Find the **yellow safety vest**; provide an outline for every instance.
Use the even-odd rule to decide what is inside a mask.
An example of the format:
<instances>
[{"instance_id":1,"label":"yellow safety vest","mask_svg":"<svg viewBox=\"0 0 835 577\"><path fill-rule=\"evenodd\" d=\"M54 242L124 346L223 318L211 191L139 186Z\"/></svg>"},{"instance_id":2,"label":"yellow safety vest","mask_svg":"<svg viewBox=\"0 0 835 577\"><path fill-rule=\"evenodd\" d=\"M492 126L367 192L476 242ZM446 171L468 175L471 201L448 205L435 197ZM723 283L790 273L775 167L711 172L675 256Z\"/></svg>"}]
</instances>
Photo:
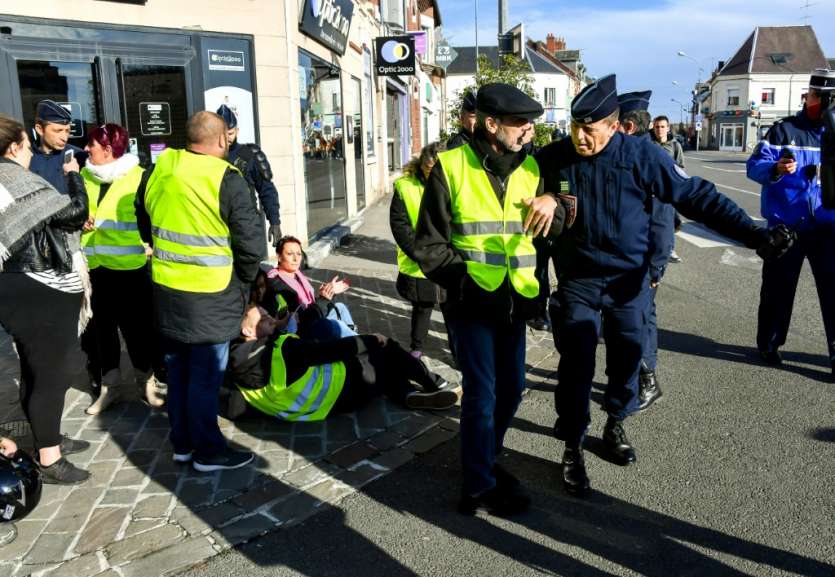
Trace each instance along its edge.
<instances>
[{"instance_id":1,"label":"yellow safety vest","mask_svg":"<svg viewBox=\"0 0 835 577\"><path fill-rule=\"evenodd\" d=\"M228 169L238 171L224 160L211 156L192 153L185 150L168 149L159 156L146 188L145 206L151 220L153 241L152 278L155 283L183 292L212 293L226 290L232 277L233 261L229 228L220 215L220 191L222 180Z\"/></svg>"},{"instance_id":2,"label":"yellow safety vest","mask_svg":"<svg viewBox=\"0 0 835 577\"><path fill-rule=\"evenodd\" d=\"M402 177L395 181L395 190L405 204L410 223L413 229L416 229L417 220L421 201L424 189L423 184L414 176L407 175ZM397 252L398 269L402 274L418 278L426 278L418 264L406 255L398 245Z\"/></svg>"},{"instance_id":3,"label":"yellow safety vest","mask_svg":"<svg viewBox=\"0 0 835 577\"><path fill-rule=\"evenodd\" d=\"M450 194L452 218L452 244L465 260L468 274L482 289L492 292L500 286L508 274L513 288L521 295L530 298L538 296L539 284L535 276L536 252L531 237L522 231L527 208L521 200L535 196L540 178L539 168L535 160L529 155L508 179L503 208L499 203L489 179L476 154L468 144L439 154L439 161L443 168Z\"/></svg>"},{"instance_id":4,"label":"yellow safety vest","mask_svg":"<svg viewBox=\"0 0 835 577\"><path fill-rule=\"evenodd\" d=\"M83 233L81 241L90 269L100 267L116 270L133 270L143 267L146 263L145 249L138 231L134 206L134 199L144 171L141 167L136 166L111 184L100 204L98 203L102 184L88 168L82 168L81 173L88 196L90 216L95 219L95 230Z\"/></svg>"},{"instance_id":5,"label":"yellow safety vest","mask_svg":"<svg viewBox=\"0 0 835 577\"><path fill-rule=\"evenodd\" d=\"M271 372L269 383L264 387L257 389L238 388L248 403L265 414L289 421L316 421L325 419L332 409L344 386L346 374L345 365L341 362L332 363L310 367L299 379L292 383L287 383L286 367L282 351L283 343L289 338L299 338L292 334L284 334L277 339L272 352Z\"/></svg>"}]
</instances>

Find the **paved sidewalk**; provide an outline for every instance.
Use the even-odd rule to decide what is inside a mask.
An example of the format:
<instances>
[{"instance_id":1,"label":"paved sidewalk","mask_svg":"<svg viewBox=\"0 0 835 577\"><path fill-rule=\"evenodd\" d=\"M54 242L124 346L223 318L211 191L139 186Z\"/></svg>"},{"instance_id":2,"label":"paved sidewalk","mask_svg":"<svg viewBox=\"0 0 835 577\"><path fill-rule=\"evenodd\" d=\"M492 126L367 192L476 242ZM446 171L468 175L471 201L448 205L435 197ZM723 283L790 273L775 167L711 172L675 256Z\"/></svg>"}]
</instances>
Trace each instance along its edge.
<instances>
[{"instance_id":1,"label":"paved sidewalk","mask_svg":"<svg viewBox=\"0 0 835 577\"><path fill-rule=\"evenodd\" d=\"M14 543L0 548L0 576L49 575L53 577L119 576L140 577L177 573L253 537L298 523L457 434L457 408L442 414L409 411L381 399L357 413L335 416L322 423L286 423L261 417L233 423L220 419L222 431L235 446L248 448L257 454L255 465L240 470L203 474L171 461L167 416L136 401L119 404L96 418L83 413L91 400L89 394L73 387L67 395L62 432L91 442L91 449L70 459L92 471L92 480L77 487L45 486L41 505L17 526L19 534ZM352 284L346 300L361 331L387 334L408 345L410 307L395 292L396 266L395 248L388 227L388 198L366 210L364 224L310 274L313 279L326 280L337 274L348 276ZM9 338L0 331L0 423L20 420L19 408L15 406L18 365ZM528 363L533 367L531 382L545 380L555 369L555 355L549 334L529 332ZM456 383L461 377L450 367L443 321L435 310L427 351L429 367ZM73 381L83 383L83 359L79 357L79 376ZM131 366L125 356L122 368Z\"/></svg>"}]
</instances>

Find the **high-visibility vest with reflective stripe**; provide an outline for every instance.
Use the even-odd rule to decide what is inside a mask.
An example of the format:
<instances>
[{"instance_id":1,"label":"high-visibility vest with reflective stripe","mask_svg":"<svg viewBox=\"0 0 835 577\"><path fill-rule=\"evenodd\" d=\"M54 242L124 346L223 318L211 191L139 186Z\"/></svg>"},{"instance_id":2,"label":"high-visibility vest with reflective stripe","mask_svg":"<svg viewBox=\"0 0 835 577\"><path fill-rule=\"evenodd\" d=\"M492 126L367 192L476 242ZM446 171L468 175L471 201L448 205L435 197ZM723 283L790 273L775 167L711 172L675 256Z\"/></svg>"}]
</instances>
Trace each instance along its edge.
<instances>
[{"instance_id":1,"label":"high-visibility vest with reflective stripe","mask_svg":"<svg viewBox=\"0 0 835 577\"><path fill-rule=\"evenodd\" d=\"M341 362L312 366L294 383L287 383L286 367L282 351L284 342L289 338L299 338L295 335L285 333L276 340L272 353L271 370L269 382L266 386L256 389L239 388L246 401L255 408L266 414L290 421L316 421L325 419L332 409L344 386L346 373L345 365Z\"/></svg>"},{"instance_id":2,"label":"high-visibility vest with reflective stripe","mask_svg":"<svg viewBox=\"0 0 835 577\"><path fill-rule=\"evenodd\" d=\"M137 225L134 206L134 199L144 171L141 167L137 166L111 184L100 204L98 203L102 184L86 167L80 171L88 195L90 216L95 219L95 230L82 233L81 242L90 268L104 267L115 270L133 270L143 267L147 260Z\"/></svg>"},{"instance_id":3,"label":"high-visibility vest with reflective stripe","mask_svg":"<svg viewBox=\"0 0 835 577\"><path fill-rule=\"evenodd\" d=\"M531 236L523 233L523 225L527 210L521 199L535 196L540 178L539 167L531 155L511 174L507 182L503 207L501 206L485 171L469 144L439 154L439 161L443 168L450 194L452 219L451 243L465 260L469 276L483 289L491 292L497 289L508 274L513 288L524 297L532 298L538 295L539 285L535 275L536 253Z\"/></svg>"},{"instance_id":4,"label":"high-visibility vest with reflective stripe","mask_svg":"<svg viewBox=\"0 0 835 577\"><path fill-rule=\"evenodd\" d=\"M406 208L410 223L413 229L416 229L418 215L424 188L423 184L415 177L407 175L402 177L395 181L395 191L403 201ZM401 273L410 276L418 278L425 278L417 263L407 256L398 245L397 252L398 269Z\"/></svg>"},{"instance_id":5,"label":"high-visibility vest with reflective stripe","mask_svg":"<svg viewBox=\"0 0 835 577\"><path fill-rule=\"evenodd\" d=\"M212 156L197 154L177 149L168 149L159 156L146 188L145 206L151 220L153 241L152 278L155 283L184 292L207 293L221 292L228 287L233 271L233 259L228 226L220 216L220 191L222 180L227 170L237 170L224 160Z\"/></svg>"}]
</instances>

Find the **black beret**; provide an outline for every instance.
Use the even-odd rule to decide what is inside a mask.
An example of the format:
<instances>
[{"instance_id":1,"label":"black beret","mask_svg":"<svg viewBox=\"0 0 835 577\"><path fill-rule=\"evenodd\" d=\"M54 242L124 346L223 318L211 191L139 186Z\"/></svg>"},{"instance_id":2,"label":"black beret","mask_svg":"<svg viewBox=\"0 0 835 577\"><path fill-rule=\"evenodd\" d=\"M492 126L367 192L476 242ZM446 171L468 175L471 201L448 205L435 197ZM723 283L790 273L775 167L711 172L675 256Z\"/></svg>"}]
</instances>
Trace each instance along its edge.
<instances>
[{"instance_id":1,"label":"black beret","mask_svg":"<svg viewBox=\"0 0 835 577\"><path fill-rule=\"evenodd\" d=\"M510 116L532 120L542 115L544 111L543 107L535 100L514 86L503 83L491 83L483 86L479 89L476 100L476 106L478 111L484 114L497 117Z\"/></svg>"},{"instance_id":2,"label":"black beret","mask_svg":"<svg viewBox=\"0 0 835 577\"><path fill-rule=\"evenodd\" d=\"M617 98L621 116L625 113L637 110L648 110L650 99L653 92L649 90L647 91L639 91L619 94Z\"/></svg>"},{"instance_id":3,"label":"black beret","mask_svg":"<svg viewBox=\"0 0 835 577\"><path fill-rule=\"evenodd\" d=\"M237 118L234 112L227 106L227 105L223 104L217 109L216 113L223 118L228 128L232 129L237 127Z\"/></svg>"},{"instance_id":4,"label":"black beret","mask_svg":"<svg viewBox=\"0 0 835 577\"><path fill-rule=\"evenodd\" d=\"M810 79L810 87L817 90L830 91L835 90L835 70L816 69L813 73Z\"/></svg>"},{"instance_id":5,"label":"black beret","mask_svg":"<svg viewBox=\"0 0 835 577\"><path fill-rule=\"evenodd\" d=\"M51 123L67 125L71 123L72 119L70 111L63 106L51 100L46 99L39 102L37 108L36 115L36 119Z\"/></svg>"},{"instance_id":6,"label":"black beret","mask_svg":"<svg viewBox=\"0 0 835 577\"><path fill-rule=\"evenodd\" d=\"M585 87L573 100L571 104L571 116L573 121L582 124L587 124L604 119L614 112L618 107L616 80L615 74L610 74Z\"/></svg>"},{"instance_id":7,"label":"black beret","mask_svg":"<svg viewBox=\"0 0 835 577\"><path fill-rule=\"evenodd\" d=\"M471 113L476 111L476 95L471 91L467 91L464 95L462 99L462 110Z\"/></svg>"}]
</instances>

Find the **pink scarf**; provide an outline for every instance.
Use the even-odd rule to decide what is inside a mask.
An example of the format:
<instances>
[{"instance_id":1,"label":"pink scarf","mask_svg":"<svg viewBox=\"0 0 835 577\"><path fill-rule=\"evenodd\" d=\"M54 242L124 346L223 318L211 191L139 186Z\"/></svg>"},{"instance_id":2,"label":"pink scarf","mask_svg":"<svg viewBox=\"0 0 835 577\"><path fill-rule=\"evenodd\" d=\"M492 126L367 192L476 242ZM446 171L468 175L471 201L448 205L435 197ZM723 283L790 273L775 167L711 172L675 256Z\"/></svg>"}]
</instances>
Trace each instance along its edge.
<instances>
[{"instance_id":1,"label":"pink scarf","mask_svg":"<svg viewBox=\"0 0 835 577\"><path fill-rule=\"evenodd\" d=\"M300 271L293 273L284 271L278 268L271 269L267 276L272 279L278 276L289 286L295 291L298 297L301 308L306 308L315 301L315 293L313 288L306 276Z\"/></svg>"}]
</instances>

